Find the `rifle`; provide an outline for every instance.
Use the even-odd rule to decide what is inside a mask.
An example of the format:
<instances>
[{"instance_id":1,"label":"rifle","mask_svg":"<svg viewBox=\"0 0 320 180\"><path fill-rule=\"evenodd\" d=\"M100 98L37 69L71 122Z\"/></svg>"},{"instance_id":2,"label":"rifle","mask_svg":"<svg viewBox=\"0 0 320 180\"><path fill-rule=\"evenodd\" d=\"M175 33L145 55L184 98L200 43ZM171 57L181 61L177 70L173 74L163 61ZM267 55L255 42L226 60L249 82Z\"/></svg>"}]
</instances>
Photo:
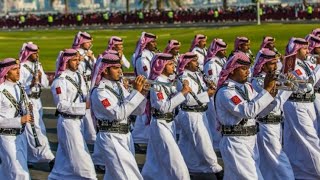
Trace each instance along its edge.
<instances>
[{"instance_id":1,"label":"rifle","mask_svg":"<svg viewBox=\"0 0 320 180\"><path fill-rule=\"evenodd\" d=\"M18 84L19 87L22 92L22 97L24 101L25 106L29 106L27 107L26 108L27 114L30 114L32 121L30 123L31 127L35 142L35 147L40 147L41 145L39 140L38 137L34 124L34 120L33 107L32 103L27 101L26 94L26 92L25 92L20 84Z\"/></svg>"},{"instance_id":2,"label":"rifle","mask_svg":"<svg viewBox=\"0 0 320 180\"><path fill-rule=\"evenodd\" d=\"M30 123L31 127L35 142L35 147L40 147L41 145L39 140L38 137L34 124L34 117L33 110L33 106L31 102L29 102L28 107L28 114L30 114L32 121Z\"/></svg>"}]
</instances>

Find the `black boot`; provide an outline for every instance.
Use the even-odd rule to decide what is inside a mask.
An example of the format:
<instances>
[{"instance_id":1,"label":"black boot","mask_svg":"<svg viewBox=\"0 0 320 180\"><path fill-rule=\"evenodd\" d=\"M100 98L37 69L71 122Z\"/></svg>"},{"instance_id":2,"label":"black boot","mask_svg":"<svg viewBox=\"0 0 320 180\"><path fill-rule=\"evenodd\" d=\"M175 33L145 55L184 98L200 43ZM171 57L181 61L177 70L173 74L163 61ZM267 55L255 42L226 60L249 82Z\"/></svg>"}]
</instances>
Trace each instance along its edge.
<instances>
[{"instance_id":1,"label":"black boot","mask_svg":"<svg viewBox=\"0 0 320 180\"><path fill-rule=\"evenodd\" d=\"M26 164L28 164L28 168L33 168L33 166L34 168L33 163L29 162Z\"/></svg>"},{"instance_id":2,"label":"black boot","mask_svg":"<svg viewBox=\"0 0 320 180\"><path fill-rule=\"evenodd\" d=\"M96 172L101 173L105 173L105 167L101 165L95 165L95 168Z\"/></svg>"},{"instance_id":3,"label":"black boot","mask_svg":"<svg viewBox=\"0 0 320 180\"><path fill-rule=\"evenodd\" d=\"M50 170L51 172L53 168L55 163L55 158L48 163L49 165Z\"/></svg>"},{"instance_id":4,"label":"black boot","mask_svg":"<svg viewBox=\"0 0 320 180\"><path fill-rule=\"evenodd\" d=\"M215 173L215 175L217 179L218 180L223 180L224 175L224 171L222 170L219 172Z\"/></svg>"}]
</instances>

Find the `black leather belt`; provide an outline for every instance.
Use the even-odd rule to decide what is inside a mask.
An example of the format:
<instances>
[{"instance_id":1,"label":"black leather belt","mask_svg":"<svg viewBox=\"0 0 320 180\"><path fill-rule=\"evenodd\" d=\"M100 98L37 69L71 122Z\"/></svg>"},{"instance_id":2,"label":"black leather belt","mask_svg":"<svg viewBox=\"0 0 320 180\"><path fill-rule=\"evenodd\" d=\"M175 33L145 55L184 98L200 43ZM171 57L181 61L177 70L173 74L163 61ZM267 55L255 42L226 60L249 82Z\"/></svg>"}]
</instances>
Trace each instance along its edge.
<instances>
[{"instance_id":1,"label":"black leather belt","mask_svg":"<svg viewBox=\"0 0 320 180\"><path fill-rule=\"evenodd\" d=\"M282 119L282 116L280 115L276 115L270 114L266 116L261 118L260 117L256 119L258 120L258 121L264 124L277 124L281 123Z\"/></svg>"},{"instance_id":2,"label":"black leather belt","mask_svg":"<svg viewBox=\"0 0 320 180\"><path fill-rule=\"evenodd\" d=\"M181 109L184 111L193 112L205 112L208 108L208 106L207 105L201 106L191 106L181 105Z\"/></svg>"},{"instance_id":3,"label":"black leather belt","mask_svg":"<svg viewBox=\"0 0 320 180\"><path fill-rule=\"evenodd\" d=\"M55 115L58 116L59 114L64 118L77 119L81 119L85 116L83 115L77 115L67 114L62 112L56 111Z\"/></svg>"},{"instance_id":4,"label":"black leather belt","mask_svg":"<svg viewBox=\"0 0 320 180\"><path fill-rule=\"evenodd\" d=\"M41 92L36 93L32 92L32 93L27 95L29 96L27 97L35 99L39 99L41 95Z\"/></svg>"},{"instance_id":5,"label":"black leather belt","mask_svg":"<svg viewBox=\"0 0 320 180\"><path fill-rule=\"evenodd\" d=\"M251 136L256 135L259 130L258 127L258 125L249 126L237 125L222 125L222 130L221 132L223 136Z\"/></svg>"},{"instance_id":6,"label":"black leather belt","mask_svg":"<svg viewBox=\"0 0 320 180\"><path fill-rule=\"evenodd\" d=\"M7 135L16 136L22 134L24 130L24 128L0 128L0 135Z\"/></svg>"},{"instance_id":7,"label":"black leather belt","mask_svg":"<svg viewBox=\"0 0 320 180\"><path fill-rule=\"evenodd\" d=\"M125 123L114 122L111 122L107 120L99 120L98 118L98 122L97 127L99 132L107 132L112 133L127 134L129 131L129 124Z\"/></svg>"},{"instance_id":8,"label":"black leather belt","mask_svg":"<svg viewBox=\"0 0 320 180\"><path fill-rule=\"evenodd\" d=\"M292 94L289 98L290 101L297 102L301 102L305 103L314 102L315 98L315 94L311 94L307 93L305 94Z\"/></svg>"},{"instance_id":9,"label":"black leather belt","mask_svg":"<svg viewBox=\"0 0 320 180\"><path fill-rule=\"evenodd\" d=\"M162 113L157 110L155 110L155 111L152 115L153 117L157 119L166 120L166 122L170 122L173 121L174 117L174 114L172 113Z\"/></svg>"}]
</instances>

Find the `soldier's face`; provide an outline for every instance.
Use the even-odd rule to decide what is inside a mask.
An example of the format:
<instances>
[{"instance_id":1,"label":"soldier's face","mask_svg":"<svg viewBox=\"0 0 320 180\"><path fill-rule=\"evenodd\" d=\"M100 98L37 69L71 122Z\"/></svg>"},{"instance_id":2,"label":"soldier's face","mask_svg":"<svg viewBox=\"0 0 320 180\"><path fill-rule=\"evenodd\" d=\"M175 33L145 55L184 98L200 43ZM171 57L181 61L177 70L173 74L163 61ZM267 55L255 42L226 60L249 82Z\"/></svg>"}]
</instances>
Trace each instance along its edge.
<instances>
[{"instance_id":1,"label":"soldier's face","mask_svg":"<svg viewBox=\"0 0 320 180\"><path fill-rule=\"evenodd\" d=\"M314 54L320 55L320 47L316 47L315 49L314 47Z\"/></svg>"},{"instance_id":2,"label":"soldier's face","mask_svg":"<svg viewBox=\"0 0 320 180\"><path fill-rule=\"evenodd\" d=\"M172 49L169 53L173 55L174 56L178 55L179 51L180 51L180 47L176 47Z\"/></svg>"},{"instance_id":3,"label":"soldier's face","mask_svg":"<svg viewBox=\"0 0 320 180\"><path fill-rule=\"evenodd\" d=\"M29 56L29 60L33 62L34 62L38 59L39 55L38 52L36 53L34 53Z\"/></svg>"},{"instance_id":4,"label":"soldier's face","mask_svg":"<svg viewBox=\"0 0 320 180\"><path fill-rule=\"evenodd\" d=\"M268 62L263 65L262 70L263 71L266 73L270 73L273 72L277 70L277 61L278 63L277 59L275 59L273 60Z\"/></svg>"},{"instance_id":5,"label":"soldier's face","mask_svg":"<svg viewBox=\"0 0 320 180\"><path fill-rule=\"evenodd\" d=\"M225 50L220 50L222 51L218 51L216 55L217 56L220 58L222 58L226 57L227 51Z\"/></svg>"},{"instance_id":6,"label":"soldier's face","mask_svg":"<svg viewBox=\"0 0 320 180\"><path fill-rule=\"evenodd\" d=\"M202 40L198 42L200 43L199 44L198 47L201 48L201 49L206 47L206 40Z\"/></svg>"},{"instance_id":7,"label":"soldier's face","mask_svg":"<svg viewBox=\"0 0 320 180\"><path fill-rule=\"evenodd\" d=\"M186 69L191 71L194 72L198 70L199 68L199 64L197 60L197 58L194 58L193 60L189 62L186 66Z\"/></svg>"},{"instance_id":8,"label":"soldier's face","mask_svg":"<svg viewBox=\"0 0 320 180\"><path fill-rule=\"evenodd\" d=\"M81 45L83 49L88 50L91 48L92 44L91 40L90 42L86 42Z\"/></svg>"},{"instance_id":9,"label":"soldier's face","mask_svg":"<svg viewBox=\"0 0 320 180\"><path fill-rule=\"evenodd\" d=\"M305 60L307 56L309 53L308 48L307 47L303 47L299 49L297 54L297 58L302 59L300 60Z\"/></svg>"},{"instance_id":10,"label":"soldier's face","mask_svg":"<svg viewBox=\"0 0 320 180\"><path fill-rule=\"evenodd\" d=\"M172 75L174 72L175 68L175 64L173 60L170 60L165 66L165 67L162 73L163 74L167 76Z\"/></svg>"},{"instance_id":11,"label":"soldier's face","mask_svg":"<svg viewBox=\"0 0 320 180\"><path fill-rule=\"evenodd\" d=\"M73 58L69 60L67 64L67 68L74 72L78 70L78 68L80 61L80 56L77 52L77 55L73 57Z\"/></svg>"},{"instance_id":12,"label":"soldier's face","mask_svg":"<svg viewBox=\"0 0 320 180\"><path fill-rule=\"evenodd\" d=\"M10 70L8 72L6 76L6 79L10 81L15 82L19 81L20 75L20 66L18 65L14 67Z\"/></svg>"},{"instance_id":13,"label":"soldier's face","mask_svg":"<svg viewBox=\"0 0 320 180\"><path fill-rule=\"evenodd\" d=\"M245 84L244 83L246 82L250 72L249 73L250 67L251 66L242 66L236 69L232 72L231 73L230 78L235 81L239 83Z\"/></svg>"},{"instance_id":14,"label":"soldier's face","mask_svg":"<svg viewBox=\"0 0 320 180\"><path fill-rule=\"evenodd\" d=\"M107 68L105 72L105 78L115 81L119 81L122 74L122 70L121 67L117 67L114 66Z\"/></svg>"},{"instance_id":15,"label":"soldier's face","mask_svg":"<svg viewBox=\"0 0 320 180\"><path fill-rule=\"evenodd\" d=\"M155 51L157 46L157 43L154 39L153 41L150 41L146 46L147 49L151 51Z\"/></svg>"},{"instance_id":16,"label":"soldier's face","mask_svg":"<svg viewBox=\"0 0 320 180\"><path fill-rule=\"evenodd\" d=\"M244 43L239 46L239 50L245 53L247 53L250 48L250 43Z\"/></svg>"},{"instance_id":17,"label":"soldier's face","mask_svg":"<svg viewBox=\"0 0 320 180\"><path fill-rule=\"evenodd\" d=\"M123 44L117 44L114 46L114 50L120 52L124 51L123 50Z\"/></svg>"},{"instance_id":18,"label":"soldier's face","mask_svg":"<svg viewBox=\"0 0 320 180\"><path fill-rule=\"evenodd\" d=\"M268 44L267 43L266 48L268 48L268 49L273 51L275 47L275 46L274 42L272 42Z\"/></svg>"}]
</instances>

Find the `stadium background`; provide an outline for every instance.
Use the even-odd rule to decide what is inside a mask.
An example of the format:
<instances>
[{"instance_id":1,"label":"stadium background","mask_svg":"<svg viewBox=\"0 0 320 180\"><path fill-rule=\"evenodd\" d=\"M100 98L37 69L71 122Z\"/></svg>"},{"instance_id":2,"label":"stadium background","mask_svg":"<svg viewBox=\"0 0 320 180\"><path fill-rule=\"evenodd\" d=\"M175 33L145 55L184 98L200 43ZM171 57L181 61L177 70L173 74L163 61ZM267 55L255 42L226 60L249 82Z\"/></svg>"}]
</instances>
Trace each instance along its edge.
<instances>
[{"instance_id":1,"label":"stadium background","mask_svg":"<svg viewBox=\"0 0 320 180\"><path fill-rule=\"evenodd\" d=\"M152 32L158 36L158 49L163 50L169 39L176 39L182 42L181 53L188 51L193 37L198 33L204 34L208 36L207 46L209 46L212 39L217 37L222 38L228 43L228 53L233 49L233 41L236 36L246 36L251 39L251 48L254 54L258 51L263 36L269 35L276 38L276 46L281 53L284 53L285 46L291 36L303 37L312 31L312 29L319 28L319 13L318 9L314 9L315 13L312 19L302 16L293 20L289 18L285 17L275 20L262 21L262 25L257 27L255 19L230 19L226 21L221 20L217 21L206 21L201 19L198 21L188 21L185 23L172 23L174 24L142 22L130 24L103 24L91 25L89 24L73 25L66 27L58 25L51 27L46 24L42 26L31 26L34 24L23 26L1 26L1 23L9 17L17 17L19 22L19 15L33 14L46 16L50 13L65 13L64 0L56 0L52 6L50 0L0 0L0 14L2 14L0 25L0 60L9 57L13 57L17 58L22 44L29 41L36 43L40 48L40 60L46 72L50 72L54 71L55 67L56 58L60 50L71 47L74 36L79 30L89 32L94 38L94 45L92 49L96 56L102 52L106 48L108 40L112 35L117 35L124 39L124 51L127 59L130 59L135 47L136 42L140 36L142 31ZM126 10L126 0L107 0L68 0L68 12L73 13L89 13L103 11L117 12ZM52 97L49 89L45 89L42 94L42 98L44 109L44 119L47 129L47 134L54 154L57 148L57 145L55 108L52 102ZM214 0L184 0L183 8L213 9L222 7L222 1ZM279 7L297 7L301 12L306 13L306 6L303 5L300 0L264 0L262 6ZM33 166L30 170L33 179L47 179L49 172L49 167L44 163ZM251 6L254 7L251 0L228 0L229 8L239 9ZM130 11L138 10L143 7L143 4L137 3L141 0L129 0ZM140 168L143 166L145 154L140 152L135 155ZM154 11L157 2L154 0L150 10L149 11L147 6L145 12L150 11ZM319 7L318 0L308 1L315 7ZM171 7L178 8L167 4L163 1L163 8L167 10ZM97 178L102 179L103 174L99 173ZM209 179L211 175L200 175ZM131 67L128 71L127 72L133 71Z\"/></svg>"},{"instance_id":2,"label":"stadium background","mask_svg":"<svg viewBox=\"0 0 320 180\"><path fill-rule=\"evenodd\" d=\"M80 11L87 10L91 11L104 10L111 10L116 11L125 10L128 2L131 11L132 10L140 9L144 7L153 9L160 5L161 8L171 9L172 8L174 9L180 7L192 7L196 8L213 7L221 7L224 1L227 2L227 6L244 6L252 3L256 1L254 0L0 0L0 12L4 13L9 12L17 12L19 13L24 11L28 12L32 11L36 12L49 11L60 11L60 12L65 10L65 3L67 3L69 11ZM260 0L261 3L268 4L291 4L301 3L303 0ZM308 0L307 3L318 3L318 0Z\"/></svg>"}]
</instances>

